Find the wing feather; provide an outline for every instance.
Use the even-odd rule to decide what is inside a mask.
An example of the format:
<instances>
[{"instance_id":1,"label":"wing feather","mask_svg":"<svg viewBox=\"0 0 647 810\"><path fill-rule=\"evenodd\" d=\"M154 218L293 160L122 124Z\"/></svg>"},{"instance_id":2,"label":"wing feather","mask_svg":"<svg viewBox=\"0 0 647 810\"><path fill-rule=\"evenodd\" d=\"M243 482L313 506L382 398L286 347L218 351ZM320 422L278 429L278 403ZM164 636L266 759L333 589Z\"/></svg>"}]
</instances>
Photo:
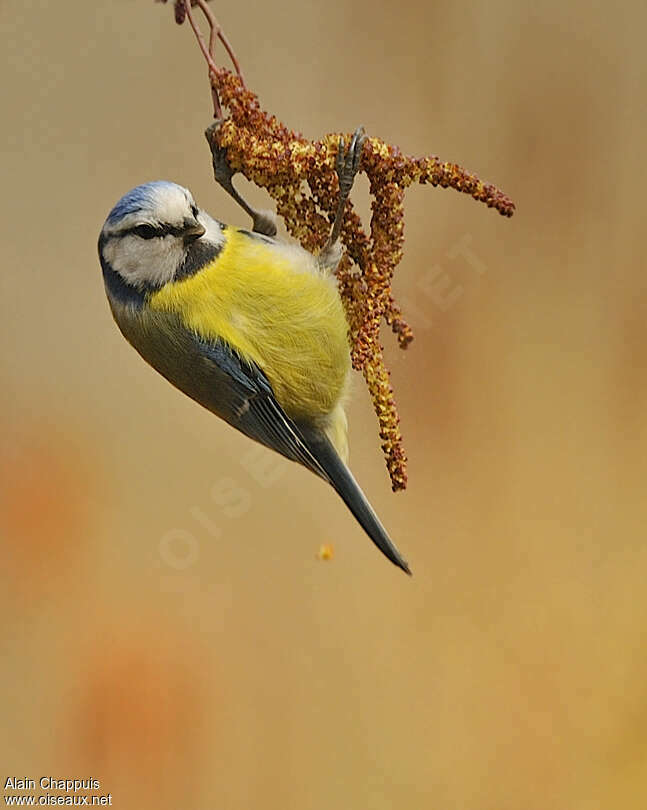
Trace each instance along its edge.
<instances>
[{"instance_id":1,"label":"wing feather","mask_svg":"<svg viewBox=\"0 0 647 810\"><path fill-rule=\"evenodd\" d=\"M220 411L219 415L242 432L292 460L299 462L330 483L329 477L308 447L298 426L285 412L277 400L267 377L257 365L240 357L234 350L222 341L207 342L195 337L195 341L199 343L202 355L214 364L218 370L217 381L220 391L218 397L221 401L230 403L227 413Z\"/></svg>"}]
</instances>

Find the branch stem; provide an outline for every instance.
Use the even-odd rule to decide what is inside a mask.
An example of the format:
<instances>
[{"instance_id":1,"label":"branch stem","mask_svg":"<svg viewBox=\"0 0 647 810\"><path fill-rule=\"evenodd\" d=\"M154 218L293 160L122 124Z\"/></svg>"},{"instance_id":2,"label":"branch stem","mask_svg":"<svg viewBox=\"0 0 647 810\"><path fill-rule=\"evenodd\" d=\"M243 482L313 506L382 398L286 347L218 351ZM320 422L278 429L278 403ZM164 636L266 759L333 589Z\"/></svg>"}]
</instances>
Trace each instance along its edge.
<instances>
[{"instance_id":1,"label":"branch stem","mask_svg":"<svg viewBox=\"0 0 647 810\"><path fill-rule=\"evenodd\" d=\"M213 78L217 75L218 69L213 59L213 28L209 47L208 47L196 22L193 17L191 9L191 0L184 0L187 17L203 55L208 65L212 92L212 97L214 108L214 119L219 120L223 118L222 109L216 88L214 87ZM204 13L204 0L199 0L200 6Z\"/></svg>"},{"instance_id":2,"label":"branch stem","mask_svg":"<svg viewBox=\"0 0 647 810\"><path fill-rule=\"evenodd\" d=\"M232 46L221 27L218 21L207 4L206 0L196 0L196 5L200 8L207 20L210 28L210 38L209 49L212 59L215 54L215 37L219 39L225 48L231 60L236 73L244 84L242 72L237 58Z\"/></svg>"}]
</instances>

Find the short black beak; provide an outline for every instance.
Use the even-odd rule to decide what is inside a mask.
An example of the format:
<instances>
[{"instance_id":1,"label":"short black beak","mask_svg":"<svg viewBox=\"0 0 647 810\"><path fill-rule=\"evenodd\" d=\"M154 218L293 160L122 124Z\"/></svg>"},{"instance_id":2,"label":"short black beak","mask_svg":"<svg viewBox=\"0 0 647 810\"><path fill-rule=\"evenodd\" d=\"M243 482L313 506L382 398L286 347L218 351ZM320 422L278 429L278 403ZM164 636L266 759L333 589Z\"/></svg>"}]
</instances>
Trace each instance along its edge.
<instances>
[{"instance_id":1,"label":"short black beak","mask_svg":"<svg viewBox=\"0 0 647 810\"><path fill-rule=\"evenodd\" d=\"M189 245L204 235L206 231L205 227L198 222L196 224L185 229L182 234L184 243L185 245Z\"/></svg>"}]
</instances>

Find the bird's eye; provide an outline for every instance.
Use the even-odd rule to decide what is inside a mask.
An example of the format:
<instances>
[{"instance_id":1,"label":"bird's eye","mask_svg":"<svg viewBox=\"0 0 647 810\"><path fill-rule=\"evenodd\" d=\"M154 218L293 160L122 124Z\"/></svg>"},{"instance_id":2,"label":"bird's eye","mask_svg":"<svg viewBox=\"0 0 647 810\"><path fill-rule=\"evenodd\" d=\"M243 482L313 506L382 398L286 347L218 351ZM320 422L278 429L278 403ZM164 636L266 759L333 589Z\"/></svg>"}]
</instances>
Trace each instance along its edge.
<instances>
[{"instance_id":1,"label":"bird's eye","mask_svg":"<svg viewBox=\"0 0 647 810\"><path fill-rule=\"evenodd\" d=\"M160 236L159 230L150 225L141 225L133 228L133 233L140 237L144 239L152 239Z\"/></svg>"}]
</instances>

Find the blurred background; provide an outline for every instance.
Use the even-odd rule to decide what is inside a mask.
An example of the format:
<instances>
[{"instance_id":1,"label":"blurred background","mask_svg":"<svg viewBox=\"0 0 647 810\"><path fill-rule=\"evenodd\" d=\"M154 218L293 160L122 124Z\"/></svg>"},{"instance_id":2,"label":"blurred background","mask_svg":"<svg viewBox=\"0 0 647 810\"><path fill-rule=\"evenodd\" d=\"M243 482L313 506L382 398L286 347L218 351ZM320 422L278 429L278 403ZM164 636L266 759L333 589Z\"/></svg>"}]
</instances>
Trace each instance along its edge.
<instances>
[{"instance_id":1,"label":"blurred background","mask_svg":"<svg viewBox=\"0 0 647 810\"><path fill-rule=\"evenodd\" d=\"M0 3L2 271L0 275L0 460L2 777L96 778L116 808L200 810L207 808L442 808L446 810L578 810L645 808L647 792L647 547L644 485L647 468L647 287L644 256L646 7L636 2L613 7L581 2L400 2L212 4L264 106L310 138L359 125L412 154L438 154L501 186L518 204L511 221L454 191L417 186L406 193L406 252L394 285L417 337L405 354L383 333L409 457L409 490L391 494L369 398L357 377L350 412L352 469L414 570L410 580L381 557L330 489L300 468L255 446L170 387L125 343L108 313L96 251L97 234L113 202L137 183L162 178L182 182L213 215L247 227L245 218L214 184L203 131L212 116L205 68L188 26L176 27L171 7L145 2L45 2ZM353 198L368 216L368 186L361 178ZM335 546L332 561L316 559L322 543ZM255 204L269 204L260 189L249 189Z\"/></svg>"}]
</instances>

